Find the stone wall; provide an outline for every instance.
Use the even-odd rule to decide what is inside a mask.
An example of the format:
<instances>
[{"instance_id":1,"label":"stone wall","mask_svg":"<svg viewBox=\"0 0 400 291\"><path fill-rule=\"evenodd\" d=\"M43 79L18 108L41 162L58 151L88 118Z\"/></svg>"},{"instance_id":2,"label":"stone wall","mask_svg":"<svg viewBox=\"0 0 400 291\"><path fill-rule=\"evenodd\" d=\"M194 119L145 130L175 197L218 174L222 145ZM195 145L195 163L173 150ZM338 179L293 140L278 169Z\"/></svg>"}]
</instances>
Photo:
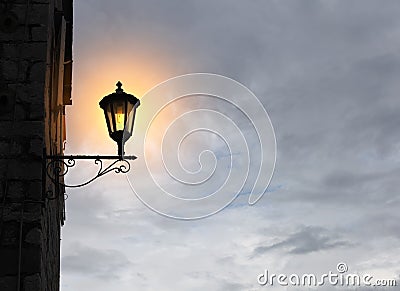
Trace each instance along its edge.
<instances>
[{"instance_id":1,"label":"stone wall","mask_svg":"<svg viewBox=\"0 0 400 291\"><path fill-rule=\"evenodd\" d=\"M60 252L60 229L64 219L64 189L57 187L47 179L44 170L46 154L62 154L65 137L64 106L71 104L72 26L72 1L20 0L0 1L0 167L0 291L18 290L35 291L59 290Z\"/></svg>"}]
</instances>

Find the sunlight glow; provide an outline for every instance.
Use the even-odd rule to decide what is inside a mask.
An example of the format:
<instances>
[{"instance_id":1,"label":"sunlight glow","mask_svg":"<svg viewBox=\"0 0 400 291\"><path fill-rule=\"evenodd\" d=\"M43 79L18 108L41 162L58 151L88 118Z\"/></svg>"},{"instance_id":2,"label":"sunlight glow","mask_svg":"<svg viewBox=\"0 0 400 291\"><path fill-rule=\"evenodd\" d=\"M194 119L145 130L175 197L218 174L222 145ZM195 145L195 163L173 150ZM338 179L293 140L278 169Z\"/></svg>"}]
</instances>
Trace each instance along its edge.
<instances>
[{"instance_id":1,"label":"sunlight glow","mask_svg":"<svg viewBox=\"0 0 400 291\"><path fill-rule=\"evenodd\" d=\"M99 101L106 95L115 92L117 81L121 81L123 90L128 93L135 95L139 100L150 88L171 77L166 58L162 56L153 56L130 52L120 52L98 51L97 53L88 55L76 53L74 63L73 98L73 105L67 107L67 132L66 153L72 153L76 152L88 154L109 154L114 152L116 147L115 142L109 138L103 111L99 106ZM134 131L145 130L146 126L141 123L140 115L146 114L146 108L152 104L142 104L138 110L138 115L135 121ZM117 129L123 130L125 118L122 109L116 113L115 117Z\"/></svg>"}]
</instances>

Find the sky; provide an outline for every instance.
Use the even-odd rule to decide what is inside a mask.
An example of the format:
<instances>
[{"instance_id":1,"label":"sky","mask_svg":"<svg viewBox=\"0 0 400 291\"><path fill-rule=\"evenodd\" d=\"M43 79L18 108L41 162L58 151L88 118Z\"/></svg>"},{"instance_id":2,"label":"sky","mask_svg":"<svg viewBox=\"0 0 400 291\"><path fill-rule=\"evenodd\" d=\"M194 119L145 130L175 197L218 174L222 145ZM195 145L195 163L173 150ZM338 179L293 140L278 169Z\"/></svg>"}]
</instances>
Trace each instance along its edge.
<instances>
[{"instance_id":1,"label":"sky","mask_svg":"<svg viewBox=\"0 0 400 291\"><path fill-rule=\"evenodd\" d=\"M257 277L266 270L276 274L322 274L337 270L337 263L347 263L348 273L369 274L380 279L400 279L399 175L400 171L400 99L398 95L400 88L400 3L396 1L282 1L262 0L179 1L87 0L74 2L74 51L73 106L67 108L67 154L116 154L116 145L108 136L103 114L97 104L102 97L114 91L116 82L120 79L125 90L141 99L135 123L135 133L126 146L126 153L138 156L128 177L111 173L83 188L67 190L66 223L62 230L61 291L150 290L304 290L305 287L261 286ZM186 221L169 218L152 211L136 196L132 188L139 187L141 197L149 197L165 212L180 215L194 214L190 208L162 202L163 193L154 192L154 183L146 179L148 164L162 186L188 197L211 194L231 169L236 182L247 165L252 172L261 163L271 163L260 156L261 150L248 119L225 102L204 96L190 98L183 102L174 102L154 124L143 150L143 138L155 107L163 105L170 96L154 93L153 87L171 78L191 73L210 73L225 76L242 84L256 96L260 103L247 102L250 109L265 108L272 123L277 145L275 171L266 194L252 207L247 202L253 177L232 203L216 214L203 219ZM211 173L213 165L220 165L210 181L182 192L180 186L155 165L164 154L172 164L178 152L186 170ZM215 133L203 132L183 143L182 152L176 150L176 138L196 127L219 130L234 146L241 135L217 120L218 112L231 117L228 125L237 124L240 133L244 133L252 160L246 161L246 151L229 151ZM83 162L67 176L67 183L78 183L96 173L96 164ZM160 133L185 111L192 114L160 148ZM211 109L215 111L212 116L197 117L194 109ZM398 287L352 288L348 290L400 290ZM326 284L317 290L347 290ZM257 122L266 117L255 112L249 120ZM230 181L222 194L234 195ZM271 133L262 129L259 133L272 142ZM207 148L215 153L201 154ZM265 152L274 155L273 150L269 147ZM175 162L172 171L180 169ZM260 178L268 182L268 174Z\"/></svg>"}]
</instances>

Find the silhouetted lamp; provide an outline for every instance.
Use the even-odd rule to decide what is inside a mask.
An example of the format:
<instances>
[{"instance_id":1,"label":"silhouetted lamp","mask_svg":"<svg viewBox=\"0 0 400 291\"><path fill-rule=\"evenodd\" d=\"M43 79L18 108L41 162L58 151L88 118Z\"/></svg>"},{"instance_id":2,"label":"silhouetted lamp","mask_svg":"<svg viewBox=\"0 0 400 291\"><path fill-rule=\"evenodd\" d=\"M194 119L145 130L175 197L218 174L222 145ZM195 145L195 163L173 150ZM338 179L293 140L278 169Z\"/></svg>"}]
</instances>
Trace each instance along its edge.
<instances>
[{"instance_id":1,"label":"silhouetted lamp","mask_svg":"<svg viewBox=\"0 0 400 291\"><path fill-rule=\"evenodd\" d=\"M136 108L140 105L140 101L134 96L123 91L121 82L118 82L116 92L105 96L99 103L100 107L104 110L105 117L109 135L118 145L118 156L102 155L71 155L67 156L61 155L54 155L45 153L45 157L43 165L43 169L51 180L56 184L65 187L75 188L85 186L98 178L110 172L121 173L127 173L130 169L130 160L135 160L137 156L124 156L124 144L131 136L133 131L134 121L136 113ZM64 183L64 176L68 173L69 169L75 166L75 160L94 160L95 164L99 167L97 174L92 178L82 183L73 185L68 185ZM49 199L58 199L58 194L54 194L51 189L46 191L45 197ZM115 160L106 166L103 166L103 160Z\"/></svg>"},{"instance_id":2,"label":"silhouetted lamp","mask_svg":"<svg viewBox=\"0 0 400 291\"><path fill-rule=\"evenodd\" d=\"M124 143L131 137L133 129L135 116L136 112L136 108L140 105L140 101L133 95L125 93L122 88L122 83L118 81L116 92L105 96L99 103L100 107L104 110L105 117L108 129L109 135L118 145L118 155L121 156L124 154Z\"/></svg>"}]
</instances>

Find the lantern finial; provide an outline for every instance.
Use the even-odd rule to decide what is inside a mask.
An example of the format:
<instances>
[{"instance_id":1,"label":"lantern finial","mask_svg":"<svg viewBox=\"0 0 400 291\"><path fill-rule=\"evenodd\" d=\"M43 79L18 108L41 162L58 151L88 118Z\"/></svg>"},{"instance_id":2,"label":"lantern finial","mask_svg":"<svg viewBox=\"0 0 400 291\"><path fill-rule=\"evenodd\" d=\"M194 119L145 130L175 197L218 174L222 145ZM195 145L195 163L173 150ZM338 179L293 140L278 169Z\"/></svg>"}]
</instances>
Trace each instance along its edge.
<instances>
[{"instance_id":1,"label":"lantern finial","mask_svg":"<svg viewBox=\"0 0 400 291\"><path fill-rule=\"evenodd\" d=\"M123 89L121 88L122 86L122 84L119 80L116 85L118 88L117 87L116 92L123 92Z\"/></svg>"}]
</instances>

